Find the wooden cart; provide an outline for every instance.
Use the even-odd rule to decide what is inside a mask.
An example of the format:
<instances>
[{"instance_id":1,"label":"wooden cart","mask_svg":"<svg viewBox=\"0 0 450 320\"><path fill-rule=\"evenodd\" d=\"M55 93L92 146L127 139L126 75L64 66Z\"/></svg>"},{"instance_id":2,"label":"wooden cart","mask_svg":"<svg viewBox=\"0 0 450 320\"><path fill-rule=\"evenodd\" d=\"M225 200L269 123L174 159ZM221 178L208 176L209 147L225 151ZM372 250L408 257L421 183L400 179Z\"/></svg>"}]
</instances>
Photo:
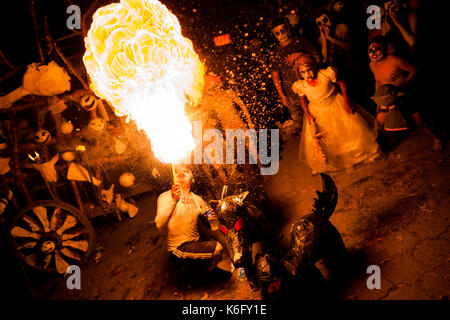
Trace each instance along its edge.
<instances>
[{"instance_id":1,"label":"wooden cart","mask_svg":"<svg viewBox=\"0 0 450 320\"><path fill-rule=\"evenodd\" d=\"M70 162L58 161L55 166L59 176L57 183L47 182L39 170L30 169L30 160L37 155L35 149L37 145L33 143L21 141L18 125L23 126L23 122L35 121L37 117L30 117L47 104L45 99L36 100L31 102L22 103L7 110L1 110L3 119L9 119L1 122L4 127L7 122L9 128L3 128L4 133L9 133L8 137L11 143L11 172L4 176L4 181L14 192L13 204L7 222L7 231L11 237L11 244L16 255L28 267L38 272L65 274L69 265L77 265L85 263L96 247L96 238L94 229L90 221L94 217L112 214L121 220L121 213L114 201L107 202L102 196L105 181L111 179L107 172L131 161L130 156L124 155L99 159L91 159L88 164L79 157L75 160L88 169L90 176L97 178L103 182L96 186L89 182L69 181L65 176ZM150 182L138 180L133 187L121 191L121 196L128 199L132 196L152 190L153 186ZM54 115L50 113L56 134L52 139L55 144L64 139L59 129L61 119L58 114ZM40 153L45 154L50 144L40 146ZM142 151L149 150L149 145L144 145ZM27 114L24 119L22 113ZM23 164L28 162L28 167ZM31 155L30 159L26 158Z\"/></svg>"}]
</instances>

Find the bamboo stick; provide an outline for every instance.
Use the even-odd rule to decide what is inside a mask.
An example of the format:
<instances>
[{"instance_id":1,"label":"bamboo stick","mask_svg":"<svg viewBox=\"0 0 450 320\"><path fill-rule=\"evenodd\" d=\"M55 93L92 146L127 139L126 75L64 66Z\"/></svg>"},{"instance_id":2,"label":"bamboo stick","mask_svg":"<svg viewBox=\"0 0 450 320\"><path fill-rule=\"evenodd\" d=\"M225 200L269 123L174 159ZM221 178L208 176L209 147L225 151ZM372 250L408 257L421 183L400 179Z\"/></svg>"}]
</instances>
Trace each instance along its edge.
<instances>
[{"instance_id":1,"label":"bamboo stick","mask_svg":"<svg viewBox=\"0 0 450 320\"><path fill-rule=\"evenodd\" d=\"M1 49L0 50L0 57L2 61L12 69L15 69L14 65L10 63L10 62L6 57Z\"/></svg>"},{"instance_id":2,"label":"bamboo stick","mask_svg":"<svg viewBox=\"0 0 450 320\"><path fill-rule=\"evenodd\" d=\"M14 75L20 70L23 68L23 65L21 66L16 67L2 76L0 78L0 83Z\"/></svg>"},{"instance_id":3,"label":"bamboo stick","mask_svg":"<svg viewBox=\"0 0 450 320\"><path fill-rule=\"evenodd\" d=\"M80 212L84 213L84 209L80 193L77 182L75 181L71 181L72 188L75 195L75 196L78 206L80 210Z\"/></svg>"},{"instance_id":4,"label":"bamboo stick","mask_svg":"<svg viewBox=\"0 0 450 320\"><path fill-rule=\"evenodd\" d=\"M35 8L35 1L31 1L30 6L30 14L32 18L34 30L35 30L35 37L39 55L41 63L43 64L45 63L45 59L41 45L39 39L39 29L36 15Z\"/></svg>"},{"instance_id":5,"label":"bamboo stick","mask_svg":"<svg viewBox=\"0 0 450 320\"><path fill-rule=\"evenodd\" d=\"M79 31L74 31L73 33L63 36L55 40L55 42L60 42L71 38L77 36L83 36L83 33Z\"/></svg>"},{"instance_id":6,"label":"bamboo stick","mask_svg":"<svg viewBox=\"0 0 450 320\"><path fill-rule=\"evenodd\" d=\"M29 204L33 201L30 195L27 187L24 182L23 174L19 168L19 145L17 129L15 122L16 116L15 111L11 112L12 117L11 126L13 138L13 158L14 168L12 171L16 178L18 187L23 193L26 201Z\"/></svg>"},{"instance_id":7,"label":"bamboo stick","mask_svg":"<svg viewBox=\"0 0 450 320\"><path fill-rule=\"evenodd\" d=\"M48 28L47 17L45 17L44 20L44 24L46 32L46 38L48 42L49 42L63 62L64 62L70 72L78 79L85 89L89 89L89 87L85 80L77 73L72 65L65 56L61 50L58 46L53 40Z\"/></svg>"}]
</instances>

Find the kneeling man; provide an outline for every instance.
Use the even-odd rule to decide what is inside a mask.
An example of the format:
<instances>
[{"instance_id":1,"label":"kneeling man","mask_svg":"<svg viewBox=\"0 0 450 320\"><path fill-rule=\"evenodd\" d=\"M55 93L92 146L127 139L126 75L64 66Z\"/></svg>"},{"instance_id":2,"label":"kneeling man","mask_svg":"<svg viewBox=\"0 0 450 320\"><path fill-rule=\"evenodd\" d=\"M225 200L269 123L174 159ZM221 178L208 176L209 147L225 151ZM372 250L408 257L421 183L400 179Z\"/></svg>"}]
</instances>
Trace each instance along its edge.
<instances>
[{"instance_id":1,"label":"kneeling man","mask_svg":"<svg viewBox=\"0 0 450 320\"><path fill-rule=\"evenodd\" d=\"M190 262L205 264L208 270L214 269L222 257L223 247L218 241L201 241L198 229L198 222L199 216L203 214L207 207L205 201L199 196L190 191L193 180L193 173L186 165L177 165L175 169L175 174L177 183L173 185L171 189L163 193L158 197L157 204L157 212L155 220L157 228L161 231L167 229L167 248L172 258L183 263Z\"/></svg>"}]
</instances>

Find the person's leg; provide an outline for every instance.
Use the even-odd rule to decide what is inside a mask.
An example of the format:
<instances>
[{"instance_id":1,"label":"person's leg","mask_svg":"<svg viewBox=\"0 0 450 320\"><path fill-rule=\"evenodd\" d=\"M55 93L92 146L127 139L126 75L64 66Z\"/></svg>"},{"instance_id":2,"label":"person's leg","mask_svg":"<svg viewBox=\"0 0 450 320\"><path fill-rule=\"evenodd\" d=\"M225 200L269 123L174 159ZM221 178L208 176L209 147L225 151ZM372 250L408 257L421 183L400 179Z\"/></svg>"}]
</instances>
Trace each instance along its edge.
<instances>
[{"instance_id":1,"label":"person's leg","mask_svg":"<svg viewBox=\"0 0 450 320\"><path fill-rule=\"evenodd\" d=\"M216 246L212 256L211 263L208 269L208 271L209 271L213 270L222 259L223 246L218 242L216 242Z\"/></svg>"},{"instance_id":2,"label":"person's leg","mask_svg":"<svg viewBox=\"0 0 450 320\"><path fill-rule=\"evenodd\" d=\"M385 106L384 108L379 106L378 105L376 119L378 126L381 131L384 131L384 128L386 121L388 113L388 110Z\"/></svg>"},{"instance_id":3,"label":"person's leg","mask_svg":"<svg viewBox=\"0 0 450 320\"><path fill-rule=\"evenodd\" d=\"M432 137L434 142L433 149L434 150L438 150L436 151L442 150L442 141L423 120L419 112L416 111L410 115L415 123L416 123L418 127L423 129L423 131Z\"/></svg>"},{"instance_id":4,"label":"person's leg","mask_svg":"<svg viewBox=\"0 0 450 320\"><path fill-rule=\"evenodd\" d=\"M172 254L176 256L177 258L186 260L194 263L198 262L199 265L205 265L208 271L213 270L222 257L223 247L219 242L215 241L192 241L181 245L176 249L172 251ZM209 261L209 267L207 264Z\"/></svg>"},{"instance_id":5,"label":"person's leg","mask_svg":"<svg viewBox=\"0 0 450 320\"><path fill-rule=\"evenodd\" d=\"M385 126L387 119L389 111L388 107L381 106L377 106L377 111L376 120L379 132L379 142L382 147L383 151L389 150L396 142L392 135L387 132L385 128Z\"/></svg>"},{"instance_id":6,"label":"person's leg","mask_svg":"<svg viewBox=\"0 0 450 320\"><path fill-rule=\"evenodd\" d=\"M410 114L411 117L415 124L420 128L427 134L433 138L434 143L433 150L442 150L442 142L440 138L433 132L432 128L428 125L426 120L424 120L419 112L420 110L418 105L418 101L420 101L420 97L416 94L420 90L414 90L414 87L411 87L400 99L401 109Z\"/></svg>"}]
</instances>

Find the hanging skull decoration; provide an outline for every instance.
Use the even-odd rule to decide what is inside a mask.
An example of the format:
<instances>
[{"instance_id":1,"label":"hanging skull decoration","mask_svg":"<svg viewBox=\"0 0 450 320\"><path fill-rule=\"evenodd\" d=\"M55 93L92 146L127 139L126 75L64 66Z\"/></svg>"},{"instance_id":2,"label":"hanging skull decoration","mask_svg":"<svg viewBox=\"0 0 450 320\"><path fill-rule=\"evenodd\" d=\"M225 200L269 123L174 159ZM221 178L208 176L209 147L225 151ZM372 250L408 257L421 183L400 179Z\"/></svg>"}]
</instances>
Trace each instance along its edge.
<instances>
[{"instance_id":1,"label":"hanging skull decoration","mask_svg":"<svg viewBox=\"0 0 450 320\"><path fill-rule=\"evenodd\" d=\"M80 104L83 109L87 111L91 111L95 109L97 106L97 100L95 96L93 95L83 95L80 100Z\"/></svg>"},{"instance_id":2,"label":"hanging skull decoration","mask_svg":"<svg viewBox=\"0 0 450 320\"><path fill-rule=\"evenodd\" d=\"M119 181L120 185L124 187L129 187L133 185L134 185L135 181L135 177L132 173L126 172L120 176Z\"/></svg>"},{"instance_id":3,"label":"hanging skull decoration","mask_svg":"<svg viewBox=\"0 0 450 320\"><path fill-rule=\"evenodd\" d=\"M47 130L40 130L36 132L34 138L36 143L43 144L49 143L51 139L51 135L49 131Z\"/></svg>"},{"instance_id":4,"label":"hanging skull decoration","mask_svg":"<svg viewBox=\"0 0 450 320\"><path fill-rule=\"evenodd\" d=\"M89 122L88 127L89 131L93 133L100 133L104 131L106 127L106 122L104 119L100 118L94 118Z\"/></svg>"}]
</instances>

